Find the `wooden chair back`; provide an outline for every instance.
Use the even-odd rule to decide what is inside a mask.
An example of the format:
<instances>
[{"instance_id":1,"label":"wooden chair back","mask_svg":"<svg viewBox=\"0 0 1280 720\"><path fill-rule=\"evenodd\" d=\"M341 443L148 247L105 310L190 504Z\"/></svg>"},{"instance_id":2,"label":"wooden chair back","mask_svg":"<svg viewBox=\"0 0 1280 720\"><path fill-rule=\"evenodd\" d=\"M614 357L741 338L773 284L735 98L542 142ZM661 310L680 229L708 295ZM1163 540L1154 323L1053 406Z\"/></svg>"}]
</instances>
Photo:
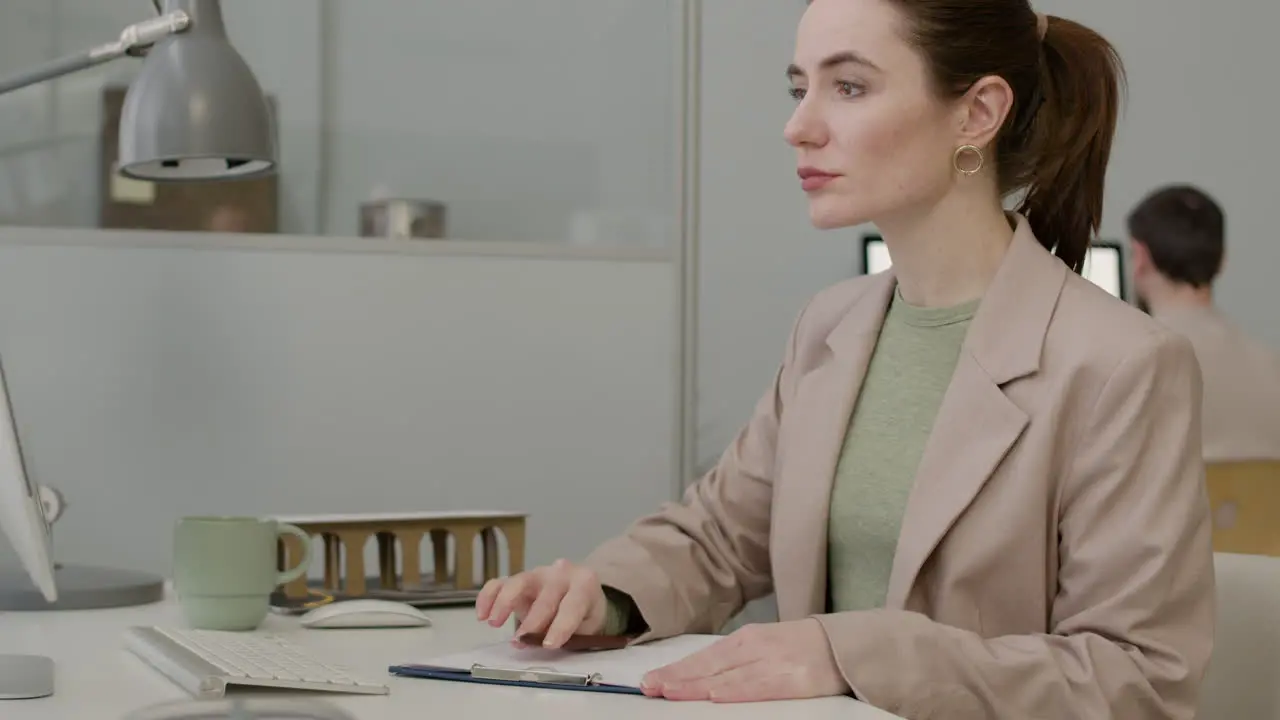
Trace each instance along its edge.
<instances>
[{"instance_id":1,"label":"wooden chair back","mask_svg":"<svg viewBox=\"0 0 1280 720\"><path fill-rule=\"evenodd\" d=\"M1206 464L1207 489L1213 516L1213 545L1215 552L1260 555L1280 557L1280 461L1244 461Z\"/></svg>"}]
</instances>

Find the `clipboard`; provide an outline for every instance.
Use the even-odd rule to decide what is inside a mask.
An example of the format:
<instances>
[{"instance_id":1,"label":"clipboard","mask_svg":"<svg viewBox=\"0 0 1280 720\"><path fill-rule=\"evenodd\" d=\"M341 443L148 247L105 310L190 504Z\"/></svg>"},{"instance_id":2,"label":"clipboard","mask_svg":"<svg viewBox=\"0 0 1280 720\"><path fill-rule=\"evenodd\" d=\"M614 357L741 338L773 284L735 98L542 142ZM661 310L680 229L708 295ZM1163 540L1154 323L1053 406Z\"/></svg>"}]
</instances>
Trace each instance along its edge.
<instances>
[{"instance_id":1,"label":"clipboard","mask_svg":"<svg viewBox=\"0 0 1280 720\"><path fill-rule=\"evenodd\" d=\"M389 671L396 676L476 683L480 684L635 695L644 695L639 687L606 683L599 673L586 674L561 672L549 667L532 666L523 668L500 668L475 664L470 668L462 670L426 665L408 665L392 666Z\"/></svg>"},{"instance_id":2,"label":"clipboard","mask_svg":"<svg viewBox=\"0 0 1280 720\"><path fill-rule=\"evenodd\" d=\"M558 649L552 650L535 647L517 648L508 643L488 645L465 652L420 662L396 665L388 668L392 676L471 683L477 684L633 695L643 695L640 686L641 677L649 671L679 660L721 639L719 635L685 635L622 648L585 652Z\"/></svg>"}]
</instances>

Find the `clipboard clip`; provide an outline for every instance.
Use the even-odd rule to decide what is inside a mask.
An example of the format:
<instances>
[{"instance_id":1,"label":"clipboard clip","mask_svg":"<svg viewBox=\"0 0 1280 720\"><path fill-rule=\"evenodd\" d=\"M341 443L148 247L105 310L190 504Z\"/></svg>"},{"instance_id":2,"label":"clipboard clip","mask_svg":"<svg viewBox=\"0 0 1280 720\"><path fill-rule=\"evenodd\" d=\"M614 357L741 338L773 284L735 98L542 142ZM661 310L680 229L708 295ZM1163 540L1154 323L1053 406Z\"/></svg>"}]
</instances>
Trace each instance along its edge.
<instances>
[{"instance_id":1,"label":"clipboard clip","mask_svg":"<svg viewBox=\"0 0 1280 720\"><path fill-rule=\"evenodd\" d=\"M599 685L603 683L603 678L599 673L586 674L564 673L549 667L535 666L524 668L502 668L473 664L469 670L473 678L525 683L583 686Z\"/></svg>"}]
</instances>

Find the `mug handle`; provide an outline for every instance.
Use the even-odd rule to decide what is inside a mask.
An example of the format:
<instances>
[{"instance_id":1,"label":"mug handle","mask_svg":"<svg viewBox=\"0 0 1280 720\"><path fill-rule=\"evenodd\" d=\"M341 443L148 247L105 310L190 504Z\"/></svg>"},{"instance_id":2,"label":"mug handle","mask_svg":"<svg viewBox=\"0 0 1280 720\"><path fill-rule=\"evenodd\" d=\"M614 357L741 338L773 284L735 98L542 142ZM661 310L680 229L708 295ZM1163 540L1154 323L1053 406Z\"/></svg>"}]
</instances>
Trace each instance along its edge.
<instances>
[{"instance_id":1,"label":"mug handle","mask_svg":"<svg viewBox=\"0 0 1280 720\"><path fill-rule=\"evenodd\" d=\"M304 531L295 525L284 523L278 523L277 535L283 535L287 534L296 536L301 540L302 552L302 558L296 566L288 570L283 571L278 574L276 584L281 585L294 581L303 576L309 568L311 556L311 537Z\"/></svg>"}]
</instances>

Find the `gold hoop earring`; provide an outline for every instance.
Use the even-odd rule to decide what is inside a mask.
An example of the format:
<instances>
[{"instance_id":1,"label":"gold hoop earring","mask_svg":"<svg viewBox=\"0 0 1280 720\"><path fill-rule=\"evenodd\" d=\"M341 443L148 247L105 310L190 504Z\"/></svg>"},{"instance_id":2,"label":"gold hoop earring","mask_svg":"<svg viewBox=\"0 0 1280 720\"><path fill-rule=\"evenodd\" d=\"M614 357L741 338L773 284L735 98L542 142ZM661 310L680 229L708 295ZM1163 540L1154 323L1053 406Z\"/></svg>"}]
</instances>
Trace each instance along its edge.
<instances>
[{"instance_id":1,"label":"gold hoop earring","mask_svg":"<svg viewBox=\"0 0 1280 720\"><path fill-rule=\"evenodd\" d=\"M985 159L981 149L973 145L966 144L957 148L953 155L953 166L956 171L966 176L971 176L975 175L981 171L985 163ZM970 153L976 155L977 161L975 167L965 167L962 162L963 156Z\"/></svg>"}]
</instances>

